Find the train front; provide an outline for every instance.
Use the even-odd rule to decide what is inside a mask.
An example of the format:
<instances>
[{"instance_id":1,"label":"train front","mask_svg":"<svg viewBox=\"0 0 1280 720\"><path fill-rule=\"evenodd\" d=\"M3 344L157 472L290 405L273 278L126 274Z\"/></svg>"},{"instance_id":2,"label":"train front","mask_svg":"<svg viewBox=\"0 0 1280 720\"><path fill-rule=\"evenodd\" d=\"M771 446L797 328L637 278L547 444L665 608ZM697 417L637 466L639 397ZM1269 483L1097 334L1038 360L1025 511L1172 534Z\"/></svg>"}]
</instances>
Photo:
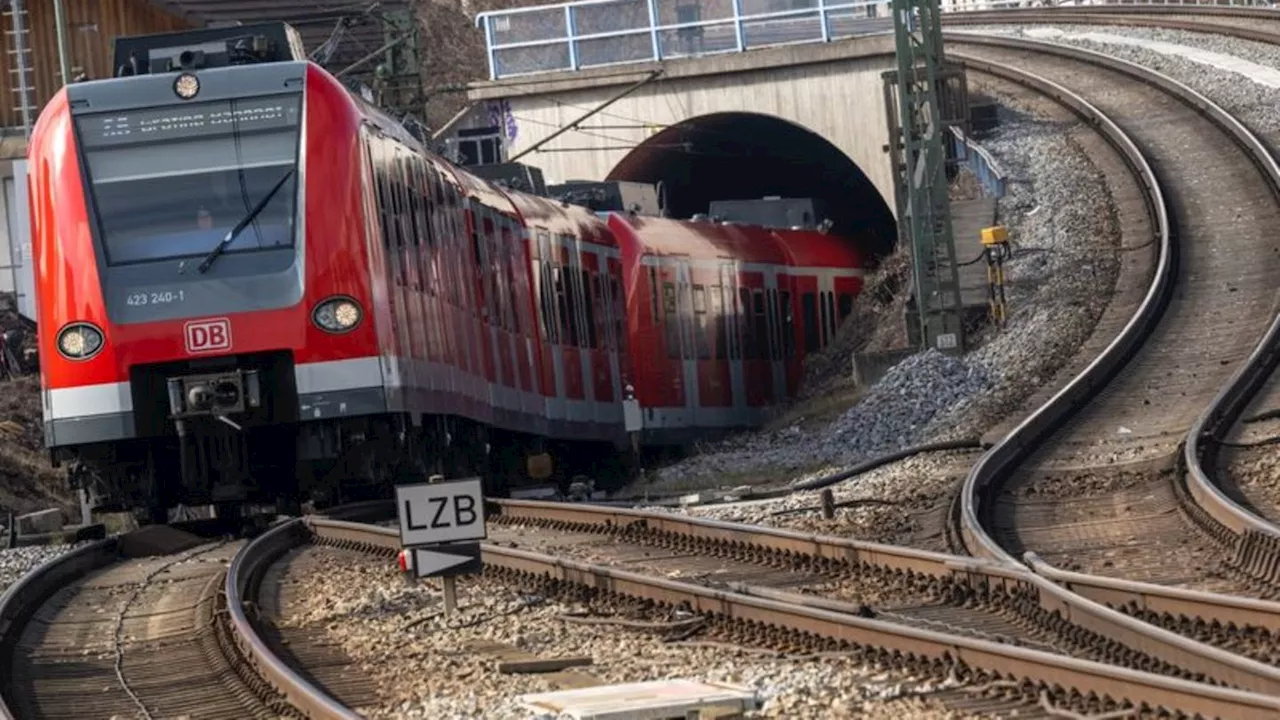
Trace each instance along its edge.
<instances>
[{"instance_id":1,"label":"train front","mask_svg":"<svg viewBox=\"0 0 1280 720\"><path fill-rule=\"evenodd\" d=\"M338 172L353 165L340 147L327 160L347 198L329 198L327 216L306 212L304 127L314 122L307 85L317 76L338 85L303 59L293 29L280 24L118 40L116 78L69 85L48 104L37 124L29 150L31 214L38 273L38 307L46 441L57 462L67 464L73 487L86 487L99 508L145 510L151 521L164 522L173 505L217 504L221 513L249 502L276 502L296 496L296 426L300 413L299 363L320 367L360 353L366 293L359 279L363 258L346 259L332 238L361 238L358 182ZM327 232L307 234L308 222Z\"/></svg>"}]
</instances>

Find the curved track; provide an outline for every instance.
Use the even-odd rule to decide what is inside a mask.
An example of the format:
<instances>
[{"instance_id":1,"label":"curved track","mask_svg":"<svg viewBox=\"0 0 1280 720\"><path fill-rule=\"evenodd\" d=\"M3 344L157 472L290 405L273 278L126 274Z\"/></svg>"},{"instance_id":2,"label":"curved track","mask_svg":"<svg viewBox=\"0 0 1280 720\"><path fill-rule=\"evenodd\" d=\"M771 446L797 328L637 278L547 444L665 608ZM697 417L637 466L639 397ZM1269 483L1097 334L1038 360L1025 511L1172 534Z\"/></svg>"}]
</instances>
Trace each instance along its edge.
<instances>
[{"instance_id":1,"label":"curved track","mask_svg":"<svg viewBox=\"0 0 1280 720\"><path fill-rule=\"evenodd\" d=\"M1257 433L1240 426L1241 416L1275 411L1280 399L1280 378L1273 377L1280 360L1280 317L1276 317L1262 340L1188 431L1182 461L1186 471L1184 499L1194 520L1225 552L1233 572L1244 575L1261 596L1280 596L1280 490L1276 481L1277 466L1265 456L1278 431L1275 421L1262 425ZM1157 27L1216 34L1280 46L1280 12L1257 8L1196 7L1176 8L1155 6L1144 8L1062 8L1047 12L1035 10L967 13L947 17L951 24L992 23L1068 23ZM1277 137L1272 132L1270 150L1275 157Z\"/></svg>"},{"instance_id":2,"label":"curved track","mask_svg":"<svg viewBox=\"0 0 1280 720\"><path fill-rule=\"evenodd\" d=\"M1014 697L1053 707L1055 715L1068 705L1091 712L1112 711L1124 705L1224 717L1265 717L1280 712L1280 699L1104 665L970 637L958 636L858 616L856 607L748 586L716 589L489 544L484 548L485 573L551 596L606 596L659 608L683 608L703 617L714 636L735 642L784 648L789 652L838 652L942 677L952 676L981 685L989 683L1015 688ZM241 571L251 575L307 542L318 542L390 556L400 548L397 530L316 518L294 521L275 529L247 547L239 557ZM656 523L662 516L603 508L537 503L502 503L500 512L515 512L531 523L540 515L546 522L573 512L579 521L589 517L601 527L642 516ZM304 697L315 701L327 697L328 688L286 668L280 658L255 652L253 661L259 670L279 664L281 669L263 673L296 706ZM756 528L694 522L707 533L720 532L720 550L731 554L731 536L754 537ZM330 699L329 711L313 710L311 717L345 717L337 701ZM775 549L775 561L794 556ZM775 534L775 543L796 542ZM667 515L678 526L688 521Z\"/></svg>"},{"instance_id":3,"label":"curved track","mask_svg":"<svg viewBox=\"0 0 1280 720\"><path fill-rule=\"evenodd\" d=\"M1194 588L1269 597L1275 590L1274 539L1237 529L1252 517L1226 498L1202 468L1200 444L1228 428L1258 382L1275 364L1274 272L1280 268L1269 237L1277 215L1275 193L1280 171L1262 144L1224 111L1169 79L1139 67L1082 50L1029 41L980 38L949 33L952 58L1010 64L1059 79L1111 112L1143 146L1169 192L1178 237L1169 247L1170 262L1153 282L1152 293L1126 329L1089 368L987 453L970 474L961 497L960 520L967 547L976 554L1016 564L1015 556L1034 549L1049 562L1033 559L1033 567L1043 576L1066 581L1057 565L1127 580L1123 583L1071 573L1071 585L1087 596L1173 629L1205 638L1202 622L1190 622L1170 610L1194 594ZM1222 597L1223 613L1200 620L1223 625L1238 621L1242 600ZM1130 583L1134 578L1165 586Z\"/></svg>"}]
</instances>

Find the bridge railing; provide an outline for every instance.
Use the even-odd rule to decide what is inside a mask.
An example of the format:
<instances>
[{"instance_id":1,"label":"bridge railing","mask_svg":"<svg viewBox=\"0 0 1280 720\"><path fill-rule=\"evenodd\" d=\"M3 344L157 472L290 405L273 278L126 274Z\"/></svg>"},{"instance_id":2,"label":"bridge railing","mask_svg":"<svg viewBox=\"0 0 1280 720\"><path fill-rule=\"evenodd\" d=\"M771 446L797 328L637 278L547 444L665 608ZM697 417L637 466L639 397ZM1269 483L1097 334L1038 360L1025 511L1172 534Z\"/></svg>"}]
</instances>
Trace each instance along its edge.
<instances>
[{"instance_id":1,"label":"bridge railing","mask_svg":"<svg viewBox=\"0 0 1280 720\"><path fill-rule=\"evenodd\" d=\"M834 0L582 0L573 2L479 13L475 21L485 34L490 79L738 52L759 47L826 42L834 39L892 31L889 0L841 2ZM941 0L943 12L951 12L1056 6L1073 7L1097 5L1175 5L1274 6L1271 2L1236 0Z\"/></svg>"}]
</instances>

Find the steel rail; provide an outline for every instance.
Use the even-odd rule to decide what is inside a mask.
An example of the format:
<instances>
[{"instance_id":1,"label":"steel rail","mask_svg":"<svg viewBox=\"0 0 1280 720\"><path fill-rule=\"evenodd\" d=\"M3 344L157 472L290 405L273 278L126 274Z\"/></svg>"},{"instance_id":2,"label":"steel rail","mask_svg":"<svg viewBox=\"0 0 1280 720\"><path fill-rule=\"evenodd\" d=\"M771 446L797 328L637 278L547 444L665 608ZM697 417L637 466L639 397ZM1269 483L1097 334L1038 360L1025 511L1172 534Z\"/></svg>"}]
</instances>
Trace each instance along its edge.
<instances>
[{"instance_id":1,"label":"steel rail","mask_svg":"<svg viewBox=\"0 0 1280 720\"><path fill-rule=\"evenodd\" d=\"M128 534L94 541L45 562L25 574L0 594L0 667L6 670L0 672L0 720L21 720L11 707L13 678L4 664L19 643L22 632L42 605L63 587L93 572L125 559L124 541ZM344 504L327 511L326 515L339 518L359 519L385 516L386 501ZM248 641L241 636L246 628L251 629L240 603L233 603L229 608L230 615L241 620L234 635L241 644ZM282 531L288 524L278 526L268 533Z\"/></svg>"},{"instance_id":2,"label":"steel rail","mask_svg":"<svg viewBox=\"0 0 1280 720\"><path fill-rule=\"evenodd\" d=\"M1141 346L1159 320L1173 289L1177 263L1177 240L1166 215L1157 272L1143 302L1117 337L1078 375L981 457L965 480L960 503L961 532L972 554L1015 565L1024 565L1007 553L989 534L982 520L1001 486L1033 451L1049 440L1053 433L1092 398ZM1129 75L1177 98L1222 128L1245 152L1280 196L1280 168L1262 143L1246 127L1219 106L1178 81L1133 63L1087 50L1052 43L1009 38L996 38L952 31L943 36L953 42L1029 51L1069 58ZM1180 645L1189 639L1127 616L1082 594L1076 595L1048 579L1054 570L1039 561L1032 565L1043 592L1056 597L1072 612L1072 620L1088 625L1086 619L1130 629L1126 643L1135 642L1141 647ZM1149 606L1152 596L1166 611L1187 601L1187 594L1148 584L1112 583L1109 589L1128 588L1128 606ZM1262 667L1266 687L1250 684L1241 685L1265 692L1275 692L1275 683L1280 677L1276 668L1245 660L1255 673ZM949 55L972 67L1000 72L997 67L953 50ZM1098 583L1076 583L1076 587L1102 588ZM1130 624L1137 622L1150 629L1144 632ZM1244 664L1226 661L1243 670ZM1224 598L1235 607L1243 605ZM1234 622L1234 615L1223 620Z\"/></svg>"},{"instance_id":3,"label":"steel rail","mask_svg":"<svg viewBox=\"0 0 1280 720\"><path fill-rule=\"evenodd\" d=\"M1266 385L1280 365L1280 315L1277 315L1256 346L1189 428L1182 449L1182 466L1190 499L1203 513L1195 513L1194 520L1231 553L1233 565L1252 577L1273 584L1280 583L1280 525L1229 496L1212 477L1221 441L1238 421L1256 393ZM1021 23L1072 22L1103 25L1153 26L1221 35L1280 46L1280 32L1221 24L1172 19L1171 15L1220 16L1280 20L1278 11L1246 8L1217 8L1194 6L1186 9L1160 6L1138 9L1111 6L1098 8L1075 8L986 11L944 16L952 24L975 24L983 22L1010 22ZM1280 169L1270 151L1255 136L1248 139L1250 155L1268 159L1258 164L1280 193Z\"/></svg>"},{"instance_id":4,"label":"steel rail","mask_svg":"<svg viewBox=\"0 0 1280 720\"><path fill-rule=\"evenodd\" d=\"M1079 7L1010 9L941 14L942 24L952 26L998 24L1074 24L1087 25L1161 28L1216 35L1270 44L1280 44L1280 32L1191 19L1182 19L1182 16L1195 17L1217 16L1264 19L1280 23L1280 11L1272 10L1261 11L1244 8L1208 7L1173 11L1165 6L1130 6L1101 6L1094 8ZM1223 12L1207 12L1211 10L1218 10Z\"/></svg>"},{"instance_id":5,"label":"steel rail","mask_svg":"<svg viewBox=\"0 0 1280 720\"><path fill-rule=\"evenodd\" d=\"M951 635L857 616L855 607L832 603L816 608L807 597L772 591L756 595L726 591L552 557L486 543L481 550L486 571L503 570L539 579L579 586L671 607L681 607L706 616L848 643L858 650L879 650L882 657L901 658L935 668L973 667L1041 689L1059 688L1079 697L1096 696L1139 707L1205 716L1234 718L1275 717L1280 711L1280 697L1189 681L968 637ZM321 541L379 552L390 556L401 548L397 529L316 518L291 522L297 539L304 528Z\"/></svg>"},{"instance_id":6,"label":"steel rail","mask_svg":"<svg viewBox=\"0 0 1280 720\"><path fill-rule=\"evenodd\" d=\"M995 596L1030 600L1050 615L1056 614L1078 627L1222 683L1280 695L1280 669L1183 636L1119 611L1109 604L1141 613L1193 618L1280 631L1280 603L1170 589L1122 580L1101 579L1099 583L1083 582L1092 576L1070 576L1071 588L1055 585L1054 569L1040 565L1026 566L774 528L695 518L680 514L591 505L519 500L489 500L488 520L512 524L529 523L623 531L633 527L709 543L694 551L711 552L751 548L765 551L789 565L875 569L887 576L914 579L930 578L945 584L939 591L966 600L984 601ZM1011 69L990 68L993 72L1022 73Z\"/></svg>"}]
</instances>

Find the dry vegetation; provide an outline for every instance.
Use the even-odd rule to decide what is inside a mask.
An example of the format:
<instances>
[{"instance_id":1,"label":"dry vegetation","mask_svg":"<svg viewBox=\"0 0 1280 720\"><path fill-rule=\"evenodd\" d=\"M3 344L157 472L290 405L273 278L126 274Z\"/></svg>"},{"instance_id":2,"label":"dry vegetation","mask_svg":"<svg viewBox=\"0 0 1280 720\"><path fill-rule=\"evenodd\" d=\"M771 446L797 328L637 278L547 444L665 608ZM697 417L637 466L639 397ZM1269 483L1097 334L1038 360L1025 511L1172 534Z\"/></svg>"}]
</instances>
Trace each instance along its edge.
<instances>
[{"instance_id":1,"label":"dry vegetation","mask_svg":"<svg viewBox=\"0 0 1280 720\"><path fill-rule=\"evenodd\" d=\"M27 512L53 506L71 506L70 496L63 473L51 467L43 442L42 417L38 374L9 381L0 381L0 511ZM11 294L0 295L0 332L13 328L18 322Z\"/></svg>"}]
</instances>

